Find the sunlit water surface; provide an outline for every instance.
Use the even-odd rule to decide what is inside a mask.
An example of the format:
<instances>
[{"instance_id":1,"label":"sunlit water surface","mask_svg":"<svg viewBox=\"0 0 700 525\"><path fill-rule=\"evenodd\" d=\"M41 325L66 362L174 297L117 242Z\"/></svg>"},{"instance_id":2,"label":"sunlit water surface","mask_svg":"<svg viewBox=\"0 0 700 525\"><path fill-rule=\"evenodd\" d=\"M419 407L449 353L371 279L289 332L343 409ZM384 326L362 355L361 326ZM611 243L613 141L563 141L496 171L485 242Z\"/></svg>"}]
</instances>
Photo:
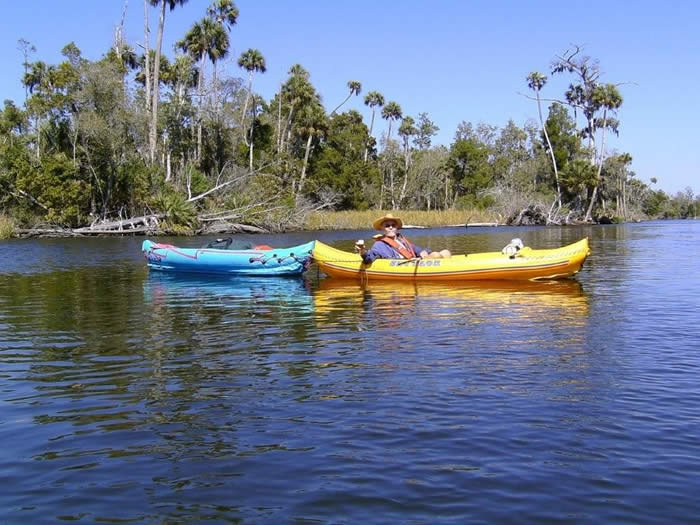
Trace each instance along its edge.
<instances>
[{"instance_id":1,"label":"sunlit water surface","mask_svg":"<svg viewBox=\"0 0 700 525\"><path fill-rule=\"evenodd\" d=\"M700 222L688 221L571 228L494 229L449 229L406 232L420 244L462 252L498 250L516 235L533 247L555 247L589 235L593 253L576 279L561 282L477 285L355 283L327 279L314 267L299 279L195 278L148 272L140 253L141 238L11 240L0 245L0 522L35 523L64 520L152 523L200 521L380 523L491 522L692 522L700 517L700 271ZM347 250L363 232L256 236L256 241L285 247L315 238ZM182 246L200 246L209 239L166 239Z\"/></svg>"}]
</instances>

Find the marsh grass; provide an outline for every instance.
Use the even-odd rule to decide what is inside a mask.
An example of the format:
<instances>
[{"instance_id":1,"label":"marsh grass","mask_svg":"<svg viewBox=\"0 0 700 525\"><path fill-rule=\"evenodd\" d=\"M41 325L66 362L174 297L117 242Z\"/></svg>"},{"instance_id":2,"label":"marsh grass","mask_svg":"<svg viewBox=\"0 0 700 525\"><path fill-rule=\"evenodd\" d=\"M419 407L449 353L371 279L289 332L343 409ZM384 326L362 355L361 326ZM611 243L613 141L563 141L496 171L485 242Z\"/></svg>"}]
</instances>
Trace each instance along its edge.
<instances>
[{"instance_id":1,"label":"marsh grass","mask_svg":"<svg viewBox=\"0 0 700 525\"><path fill-rule=\"evenodd\" d=\"M438 227L456 225L461 225L474 222L499 222L494 214L487 211L473 209L469 210L450 210L417 211L415 210L391 211L368 210L364 211L338 211L334 212L324 211L315 212L309 217L305 229L314 230L371 229L373 221L389 212L401 219L405 225L432 227Z\"/></svg>"},{"instance_id":2,"label":"marsh grass","mask_svg":"<svg viewBox=\"0 0 700 525\"><path fill-rule=\"evenodd\" d=\"M10 218L4 215L0 215L0 239L7 239L11 237L15 234L16 230L16 225L14 221Z\"/></svg>"}]
</instances>

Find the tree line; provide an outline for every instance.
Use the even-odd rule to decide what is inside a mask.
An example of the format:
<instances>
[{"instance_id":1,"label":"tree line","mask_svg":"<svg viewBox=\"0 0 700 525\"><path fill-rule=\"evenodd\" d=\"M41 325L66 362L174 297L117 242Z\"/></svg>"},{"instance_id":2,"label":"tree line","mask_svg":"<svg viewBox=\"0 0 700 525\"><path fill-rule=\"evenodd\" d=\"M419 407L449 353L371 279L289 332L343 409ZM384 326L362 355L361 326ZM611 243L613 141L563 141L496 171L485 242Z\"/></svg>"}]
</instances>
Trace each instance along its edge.
<instances>
[{"instance_id":1,"label":"tree line","mask_svg":"<svg viewBox=\"0 0 700 525\"><path fill-rule=\"evenodd\" d=\"M291 65L276 94L268 101L254 91L255 77L266 73L266 59L259 49L249 48L237 58L241 78L218 72L221 61L230 56L232 35L240 14L232 0L214 0L175 45L172 57L163 53L162 42L168 15L188 0L144 0L144 41L139 51L123 39L123 23L115 29L114 43L98 61L87 60L72 41L61 50L64 60L56 65L33 59L37 49L24 39L18 43L23 57L25 97L22 107L7 99L0 114L0 211L26 226L42 222L71 227L139 216L161 217L164 230L183 233L210 223L230 221L281 230L302 226L309 213L321 209L486 209L504 220L515 221L527 207L536 208L543 223L695 216L699 201L691 189L672 197L634 177L631 154L606 150L606 138L620 130L617 112L623 102L620 84L602 83L599 64L576 46L553 58L549 75L566 75L572 83L560 98L544 96L548 76L535 70L524 81L540 119L519 126L511 120L503 127L461 121L449 146L432 144L440 127L425 113L405 115L399 103L375 89L364 94L360 80L347 81L347 96L328 113L308 71L300 64ZM159 9L155 47L150 49L149 5ZM342 110L355 97L369 109L369 123L354 109ZM387 121L386 132L375 138L377 120Z\"/></svg>"}]
</instances>

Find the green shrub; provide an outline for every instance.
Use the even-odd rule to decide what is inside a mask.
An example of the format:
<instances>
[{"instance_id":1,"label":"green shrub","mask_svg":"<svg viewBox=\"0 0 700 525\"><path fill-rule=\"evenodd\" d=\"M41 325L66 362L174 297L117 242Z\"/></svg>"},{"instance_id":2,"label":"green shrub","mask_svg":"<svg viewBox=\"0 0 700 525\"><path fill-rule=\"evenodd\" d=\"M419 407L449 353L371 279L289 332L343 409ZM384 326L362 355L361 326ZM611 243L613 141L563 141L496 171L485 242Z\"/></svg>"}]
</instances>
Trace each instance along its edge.
<instances>
[{"instance_id":1,"label":"green shrub","mask_svg":"<svg viewBox=\"0 0 700 525\"><path fill-rule=\"evenodd\" d=\"M201 172L195 168L191 168L190 175L191 179L190 182L190 186L191 194L195 196L205 192L211 188L211 186L205 175Z\"/></svg>"},{"instance_id":2,"label":"green shrub","mask_svg":"<svg viewBox=\"0 0 700 525\"><path fill-rule=\"evenodd\" d=\"M43 158L40 166L28 170L18 175L16 182L17 187L32 196L43 205L44 220L59 225L69 227L75 227L80 225L84 222L89 210L89 187L87 183L80 179L78 166L63 153L57 153Z\"/></svg>"},{"instance_id":3,"label":"green shrub","mask_svg":"<svg viewBox=\"0 0 700 525\"><path fill-rule=\"evenodd\" d=\"M191 203L187 202L184 196L178 193L171 192L159 193L154 197L151 204L155 211L165 215L165 219L162 224L163 228L167 231L177 234L192 234L198 223L196 209Z\"/></svg>"},{"instance_id":4,"label":"green shrub","mask_svg":"<svg viewBox=\"0 0 700 525\"><path fill-rule=\"evenodd\" d=\"M495 203L495 201L493 197L489 195L477 196L473 194L467 194L459 197L457 199L454 207L459 210L477 209L482 211L487 209Z\"/></svg>"}]
</instances>

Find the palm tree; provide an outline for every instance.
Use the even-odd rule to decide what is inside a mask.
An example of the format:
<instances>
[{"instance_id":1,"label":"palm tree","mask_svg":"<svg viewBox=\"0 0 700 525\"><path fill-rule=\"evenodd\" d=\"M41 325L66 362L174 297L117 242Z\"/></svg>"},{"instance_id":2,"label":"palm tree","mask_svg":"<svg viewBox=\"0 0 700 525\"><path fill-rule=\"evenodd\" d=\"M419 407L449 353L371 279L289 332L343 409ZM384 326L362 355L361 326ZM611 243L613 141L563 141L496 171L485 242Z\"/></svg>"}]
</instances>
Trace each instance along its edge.
<instances>
[{"instance_id":1,"label":"palm tree","mask_svg":"<svg viewBox=\"0 0 700 525\"><path fill-rule=\"evenodd\" d=\"M209 46L207 50L207 54L213 66L212 82L212 86L214 98L214 109L218 108L217 64L217 62L227 57L229 53L230 45L229 35L221 24L215 24L212 30L210 37Z\"/></svg>"},{"instance_id":2,"label":"palm tree","mask_svg":"<svg viewBox=\"0 0 700 525\"><path fill-rule=\"evenodd\" d=\"M601 173L604 154L605 129L610 129L617 134L618 121L614 118L609 117L607 113L615 113L622 103L622 98L615 85L611 84L604 85L599 82L601 72L598 61L582 55L583 47L575 44L572 49L568 49L562 56L557 56L552 65L552 73L570 73L578 77L578 83L570 85L565 95L568 104L582 113L586 121L586 125L579 133L584 138L588 138L588 143L591 154L591 164ZM599 175L592 185L593 191L586 212L585 219L590 221L592 209L597 196L600 179ZM600 154L597 153L596 136L598 130L602 130ZM602 118L599 117L601 109L603 113Z\"/></svg>"},{"instance_id":3,"label":"palm tree","mask_svg":"<svg viewBox=\"0 0 700 525\"><path fill-rule=\"evenodd\" d=\"M404 179L399 199L399 204L400 206L406 196L407 182L409 177L410 157L410 147L409 142L411 137L418 134L418 130L415 126L415 121L412 117L408 116L403 119L398 131L398 134L403 138L404 152Z\"/></svg>"},{"instance_id":4,"label":"palm tree","mask_svg":"<svg viewBox=\"0 0 700 525\"><path fill-rule=\"evenodd\" d=\"M617 134L618 127L618 123L617 119L610 117L608 113L616 113L617 109L622 105L623 99L616 86L612 84L596 85L591 96L592 103L603 112L602 118L594 120L594 125L597 129L601 129L601 143L596 180L592 195L586 213L584 220L590 221L593 207L595 202L600 184L602 170L605 150L605 133L607 128Z\"/></svg>"},{"instance_id":5,"label":"palm tree","mask_svg":"<svg viewBox=\"0 0 700 525\"><path fill-rule=\"evenodd\" d=\"M151 70L150 55L151 57L150 42L149 9L149 2L144 1L144 50L145 72L145 101L146 111L150 116L151 110L152 99L151 86Z\"/></svg>"},{"instance_id":6,"label":"palm tree","mask_svg":"<svg viewBox=\"0 0 700 525\"><path fill-rule=\"evenodd\" d=\"M55 66L47 66L45 62L41 61L37 61L28 65L27 70L24 75L22 82L29 93L33 93L36 88L43 85L54 67Z\"/></svg>"},{"instance_id":7,"label":"palm tree","mask_svg":"<svg viewBox=\"0 0 700 525\"><path fill-rule=\"evenodd\" d=\"M195 128L185 125L182 119L184 113L191 114L191 100L188 95L191 90L196 89L199 77L199 73L194 60L190 55L179 55L169 69L168 84L171 89L175 112L174 118L167 127L167 138L169 147L166 153L166 182L170 180L171 172L170 166L171 153L178 154L181 171L185 171L185 151L190 144L190 138Z\"/></svg>"},{"instance_id":8,"label":"palm tree","mask_svg":"<svg viewBox=\"0 0 700 525\"><path fill-rule=\"evenodd\" d=\"M211 5L207 8L207 16L221 28L221 32L224 33L224 29L230 33L233 26L237 23L237 19L239 15L239 11L232 0L214 0ZM216 60L212 60L214 68L213 76L214 92L214 101L215 109L218 105L218 99L216 87ZM229 43L228 37L226 37L226 51L216 59L224 58L228 55ZM218 47L221 48L220 44Z\"/></svg>"},{"instance_id":9,"label":"palm tree","mask_svg":"<svg viewBox=\"0 0 700 525\"><path fill-rule=\"evenodd\" d=\"M251 48L241 54L238 60L238 66L248 71L249 77L248 92L245 101L241 119L241 127L244 140L249 149L249 168L252 173L253 170L253 129L255 118L253 118L249 130L245 129L244 121L250 96L252 95L253 73L255 72L266 73L266 67L265 59L259 50ZM250 142L246 137L248 133L250 137Z\"/></svg>"},{"instance_id":10,"label":"palm tree","mask_svg":"<svg viewBox=\"0 0 700 525\"><path fill-rule=\"evenodd\" d=\"M145 53L139 57L134 79L140 85L148 87L150 74L149 73L148 63L152 64L155 56L155 50L150 50L148 54ZM163 79L167 76L167 72L171 66L166 55L160 57L159 70L160 83L164 83ZM150 107L151 100L146 101Z\"/></svg>"},{"instance_id":11,"label":"palm tree","mask_svg":"<svg viewBox=\"0 0 700 525\"><path fill-rule=\"evenodd\" d=\"M139 66L139 58L132 48L129 45L125 44L119 48L115 48L115 54L118 61L118 65L123 68L124 72L136 70Z\"/></svg>"},{"instance_id":12,"label":"palm tree","mask_svg":"<svg viewBox=\"0 0 700 525\"><path fill-rule=\"evenodd\" d=\"M229 31L237 22L237 19L239 15L239 11L232 0L214 0L207 10L207 15L219 25L225 25Z\"/></svg>"},{"instance_id":13,"label":"palm tree","mask_svg":"<svg viewBox=\"0 0 700 525\"><path fill-rule=\"evenodd\" d=\"M543 117L541 107L540 91L543 88L547 81L547 77L539 72L532 72L527 76L528 87L535 92L537 102L539 119L548 147L553 165L557 192L555 201L552 206L552 210L555 205L557 206L557 212L561 206L561 192L559 178L558 169L554 153ZM551 216L552 211L551 209L550 214Z\"/></svg>"},{"instance_id":14,"label":"palm tree","mask_svg":"<svg viewBox=\"0 0 700 525\"><path fill-rule=\"evenodd\" d=\"M41 137L42 117L48 110L49 105L48 101L52 94L57 70L56 66L48 65L42 61L38 61L28 65L28 69L23 78L23 84L28 91L28 93L32 95L25 104L30 112L35 114L36 142L36 153L37 159L41 159Z\"/></svg>"},{"instance_id":15,"label":"palm tree","mask_svg":"<svg viewBox=\"0 0 700 525\"><path fill-rule=\"evenodd\" d=\"M304 184L307 170L310 153L312 149L312 143L313 139L324 135L327 128L327 119L319 98L315 96L316 100L308 104L301 110L300 123L297 129L297 133L302 137L306 136L306 142L304 158L298 186L295 197L297 201L302 194Z\"/></svg>"},{"instance_id":16,"label":"palm tree","mask_svg":"<svg viewBox=\"0 0 700 525\"><path fill-rule=\"evenodd\" d=\"M284 135L291 136L291 125L295 110L299 107L302 107L311 101L315 95L315 91L309 80L309 74L300 64L296 64L289 69L290 77L283 87L282 92L288 100L289 108L285 128L279 132L279 137L278 152L284 150ZM278 131L280 127L280 123L278 121ZM278 101L281 105L282 100Z\"/></svg>"},{"instance_id":17,"label":"palm tree","mask_svg":"<svg viewBox=\"0 0 700 525\"><path fill-rule=\"evenodd\" d=\"M389 125L387 136L387 146L391 139L392 123L394 120L398 120L402 118L402 110L399 104L393 101L387 103L384 107L382 111L382 118L388 121Z\"/></svg>"},{"instance_id":18,"label":"palm tree","mask_svg":"<svg viewBox=\"0 0 700 525\"><path fill-rule=\"evenodd\" d=\"M382 107L385 102L384 96L380 93L376 91L370 91L366 96L364 100L364 104L368 106L372 109L372 114L370 127L369 131L369 135L371 136L375 117L375 107ZM368 148L366 145L364 155L364 161L367 161L368 152Z\"/></svg>"},{"instance_id":19,"label":"palm tree","mask_svg":"<svg viewBox=\"0 0 700 525\"><path fill-rule=\"evenodd\" d=\"M208 56L214 65L217 60L226 56L228 52L229 44L228 36L221 26L205 16L200 22L194 24L181 41L177 42L177 46L199 62L198 97L197 151L196 156L197 160L201 159L202 136L202 108L204 104L203 86L204 82L205 61Z\"/></svg>"},{"instance_id":20,"label":"palm tree","mask_svg":"<svg viewBox=\"0 0 700 525\"><path fill-rule=\"evenodd\" d=\"M162 49L162 43L165 20L166 5L169 6L170 11L174 10L177 5L183 6L189 0L148 0L151 6L156 6L160 5L161 10L160 14L153 77L151 113L151 118L149 132L149 150L151 163L154 162L157 137L157 121L159 92L159 77L160 61Z\"/></svg>"},{"instance_id":21,"label":"palm tree","mask_svg":"<svg viewBox=\"0 0 700 525\"><path fill-rule=\"evenodd\" d=\"M198 72L197 93L197 146L195 157L198 161L200 159L202 142L201 119L203 100L203 88L206 56L208 44L208 37L207 32L211 32L213 25L209 19L205 18L199 22L195 23L186 34L184 38L176 43L176 46L189 55L195 60L199 62Z\"/></svg>"},{"instance_id":22,"label":"palm tree","mask_svg":"<svg viewBox=\"0 0 700 525\"><path fill-rule=\"evenodd\" d=\"M331 115L336 113L337 110L349 100L352 95L359 95L361 91L361 83L358 81L348 81L347 85L350 91L346 98L331 112Z\"/></svg>"},{"instance_id":23,"label":"palm tree","mask_svg":"<svg viewBox=\"0 0 700 525\"><path fill-rule=\"evenodd\" d=\"M391 144L391 134L392 122L402 118L402 110L398 103L391 101L385 105L382 111L382 117L388 121L389 125L385 147L385 153ZM396 207L394 192L394 173L393 150L391 148L391 158L389 158L389 179L390 193L392 204L392 208Z\"/></svg>"},{"instance_id":24,"label":"palm tree","mask_svg":"<svg viewBox=\"0 0 700 525\"><path fill-rule=\"evenodd\" d=\"M408 160L409 162L408 154L410 151L409 143L410 137L417 134L419 132L415 126L415 121L412 117L408 116L404 117L398 131L399 136L403 138L404 153L406 157L406 169L408 166Z\"/></svg>"}]
</instances>

